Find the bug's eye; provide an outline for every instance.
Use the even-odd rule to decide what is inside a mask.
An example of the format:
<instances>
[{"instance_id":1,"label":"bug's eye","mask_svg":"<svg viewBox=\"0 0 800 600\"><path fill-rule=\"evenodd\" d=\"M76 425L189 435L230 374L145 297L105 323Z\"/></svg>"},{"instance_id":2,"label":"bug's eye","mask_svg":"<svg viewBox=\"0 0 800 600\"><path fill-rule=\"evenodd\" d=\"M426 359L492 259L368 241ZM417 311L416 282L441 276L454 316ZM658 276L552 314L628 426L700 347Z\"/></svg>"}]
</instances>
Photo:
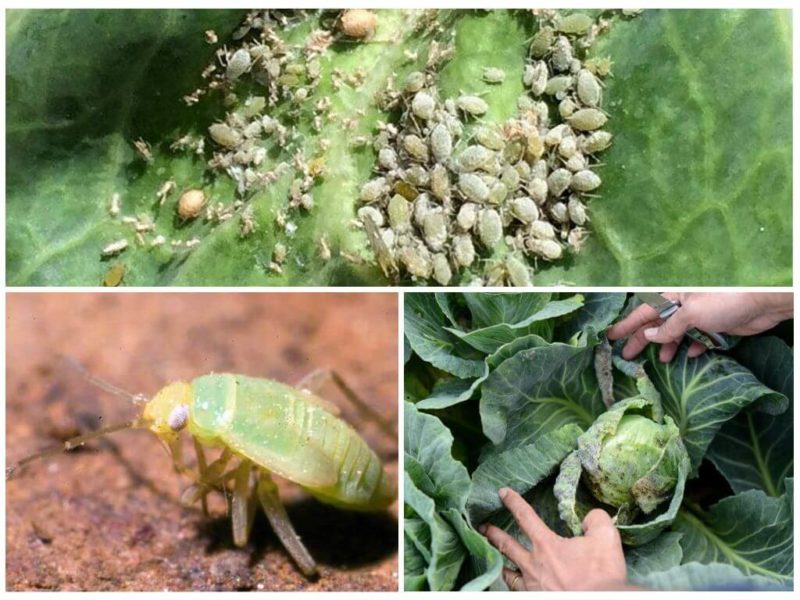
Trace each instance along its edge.
<instances>
[{"instance_id":1,"label":"bug's eye","mask_svg":"<svg viewBox=\"0 0 800 600\"><path fill-rule=\"evenodd\" d=\"M171 412L168 417L167 422L168 426L174 431L180 431L185 427L188 421L189 413L188 407L185 405L177 405Z\"/></svg>"}]
</instances>

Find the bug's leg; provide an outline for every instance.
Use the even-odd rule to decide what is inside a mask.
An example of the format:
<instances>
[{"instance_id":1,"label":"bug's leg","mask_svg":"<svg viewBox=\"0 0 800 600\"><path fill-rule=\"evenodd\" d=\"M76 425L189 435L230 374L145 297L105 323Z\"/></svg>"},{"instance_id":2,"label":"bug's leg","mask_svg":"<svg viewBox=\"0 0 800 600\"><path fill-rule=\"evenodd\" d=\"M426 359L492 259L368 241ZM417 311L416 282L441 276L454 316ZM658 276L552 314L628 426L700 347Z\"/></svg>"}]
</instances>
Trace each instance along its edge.
<instances>
[{"instance_id":1,"label":"bug's leg","mask_svg":"<svg viewBox=\"0 0 800 600\"><path fill-rule=\"evenodd\" d=\"M204 481L207 477L208 467L204 451L201 445L196 438L193 439L194 448L197 456L198 468L201 481ZM202 510L204 515L209 515L208 511L207 494L204 493L200 498Z\"/></svg>"},{"instance_id":2,"label":"bug's leg","mask_svg":"<svg viewBox=\"0 0 800 600\"><path fill-rule=\"evenodd\" d=\"M258 498L274 531L283 545L302 571L308 577L315 577L318 573L315 562L292 526L285 509L279 498L277 487L267 471L261 470L259 476L257 487Z\"/></svg>"},{"instance_id":3,"label":"bug's leg","mask_svg":"<svg viewBox=\"0 0 800 600\"><path fill-rule=\"evenodd\" d=\"M386 419L374 409L346 383L336 370L328 368L321 368L313 371L301 379L296 387L308 390L315 393L328 381L332 382L363 417L376 423L384 433L393 439L397 437L396 426L390 421Z\"/></svg>"},{"instance_id":4,"label":"bug's leg","mask_svg":"<svg viewBox=\"0 0 800 600\"><path fill-rule=\"evenodd\" d=\"M249 537L250 530L249 507L251 492L251 462L243 459L235 470L234 481L234 488L231 499L231 514L234 542L236 546L241 547L245 546Z\"/></svg>"},{"instance_id":5,"label":"bug's leg","mask_svg":"<svg viewBox=\"0 0 800 600\"><path fill-rule=\"evenodd\" d=\"M224 470L233 455L229 449L225 448L219 458L208 465L202 478L195 476L195 483L186 489L182 494L181 501L183 504L190 505L204 497L218 485L220 481L225 481L230 473L224 474Z\"/></svg>"}]
</instances>

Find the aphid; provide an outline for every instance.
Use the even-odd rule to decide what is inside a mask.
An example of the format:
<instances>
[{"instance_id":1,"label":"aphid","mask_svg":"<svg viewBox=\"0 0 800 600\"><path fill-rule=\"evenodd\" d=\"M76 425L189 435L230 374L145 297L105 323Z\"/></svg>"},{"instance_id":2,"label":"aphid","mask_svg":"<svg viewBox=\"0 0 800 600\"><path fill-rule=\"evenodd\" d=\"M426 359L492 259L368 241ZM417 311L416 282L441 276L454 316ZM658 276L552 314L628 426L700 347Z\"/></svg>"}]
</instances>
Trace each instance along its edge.
<instances>
[{"instance_id":1,"label":"aphid","mask_svg":"<svg viewBox=\"0 0 800 600\"><path fill-rule=\"evenodd\" d=\"M595 107L600 104L602 97L602 90L599 82L595 76L588 69L582 69L577 73L576 80L576 87L578 99L584 104L590 107Z\"/></svg>"},{"instance_id":2,"label":"aphid","mask_svg":"<svg viewBox=\"0 0 800 600\"><path fill-rule=\"evenodd\" d=\"M505 140L501 131L496 127L488 125L482 125L476 129L474 133L476 141L483 146L489 149L497 151L502 150L505 144Z\"/></svg>"},{"instance_id":3,"label":"aphid","mask_svg":"<svg viewBox=\"0 0 800 600\"><path fill-rule=\"evenodd\" d=\"M560 259L563 254L563 248L559 243L553 240L544 240L532 237L526 241L526 248L532 253L545 259L550 261Z\"/></svg>"},{"instance_id":4,"label":"aphid","mask_svg":"<svg viewBox=\"0 0 800 600\"><path fill-rule=\"evenodd\" d=\"M577 198L573 196L568 200L568 211L570 220L577 226L582 226L587 222L586 208L584 204Z\"/></svg>"},{"instance_id":5,"label":"aphid","mask_svg":"<svg viewBox=\"0 0 800 600\"><path fill-rule=\"evenodd\" d=\"M594 108L586 108L577 111L567 119L569 125L575 129L582 131L592 131L600 128L607 122L608 118L601 110Z\"/></svg>"},{"instance_id":6,"label":"aphid","mask_svg":"<svg viewBox=\"0 0 800 600\"><path fill-rule=\"evenodd\" d=\"M407 93L415 93L421 90L425 85L426 81L426 77L424 73L417 71L413 71L406 76L403 89Z\"/></svg>"},{"instance_id":7,"label":"aphid","mask_svg":"<svg viewBox=\"0 0 800 600\"><path fill-rule=\"evenodd\" d=\"M204 32L205 39L207 43L212 44L216 44L218 41L218 37L215 31L209 29Z\"/></svg>"},{"instance_id":8,"label":"aphid","mask_svg":"<svg viewBox=\"0 0 800 600\"><path fill-rule=\"evenodd\" d=\"M348 37L361 40L371 37L375 31L377 23L377 16L371 11L364 9L348 9L343 12L341 17L340 26L343 33Z\"/></svg>"},{"instance_id":9,"label":"aphid","mask_svg":"<svg viewBox=\"0 0 800 600\"><path fill-rule=\"evenodd\" d=\"M604 150L610 146L613 136L611 133L603 131L595 131L588 136L582 139L580 145L582 151L587 154L593 154Z\"/></svg>"},{"instance_id":10,"label":"aphid","mask_svg":"<svg viewBox=\"0 0 800 600\"><path fill-rule=\"evenodd\" d=\"M229 148L233 148L241 144L243 140L243 137L241 132L224 123L215 123L210 126L208 130L211 137L218 145Z\"/></svg>"},{"instance_id":11,"label":"aphid","mask_svg":"<svg viewBox=\"0 0 800 600\"><path fill-rule=\"evenodd\" d=\"M556 202L550 206L549 213L553 221L561 224L565 224L569 223L569 217L567 205L563 202Z\"/></svg>"},{"instance_id":12,"label":"aphid","mask_svg":"<svg viewBox=\"0 0 800 600\"><path fill-rule=\"evenodd\" d=\"M543 156L545 149L545 140L540 136L539 131L535 130L527 137L525 149L525 156L528 162L536 162Z\"/></svg>"},{"instance_id":13,"label":"aphid","mask_svg":"<svg viewBox=\"0 0 800 600\"><path fill-rule=\"evenodd\" d=\"M453 237L452 250L453 257L457 265L461 267L468 267L472 265L475 259L475 251L471 236L467 234L461 234Z\"/></svg>"},{"instance_id":14,"label":"aphid","mask_svg":"<svg viewBox=\"0 0 800 600\"><path fill-rule=\"evenodd\" d=\"M362 222L368 217L374 222L376 226L380 228L384 226L384 217L382 212L372 206L366 206L359 208L357 215Z\"/></svg>"},{"instance_id":15,"label":"aphid","mask_svg":"<svg viewBox=\"0 0 800 600\"><path fill-rule=\"evenodd\" d=\"M398 167L397 158L397 154L392 148L386 147L380 150L378 156L378 162L381 167L387 170L393 170Z\"/></svg>"},{"instance_id":16,"label":"aphid","mask_svg":"<svg viewBox=\"0 0 800 600\"><path fill-rule=\"evenodd\" d=\"M163 205L163 204L170 192L174 189L176 185L175 181L171 180L166 180L168 181L163 182L158 191L156 195L159 201L159 205Z\"/></svg>"},{"instance_id":17,"label":"aphid","mask_svg":"<svg viewBox=\"0 0 800 600\"><path fill-rule=\"evenodd\" d=\"M246 237L252 234L256 228L256 223L254 217L254 208L252 204L248 204L241 214L240 233L241 237Z\"/></svg>"},{"instance_id":18,"label":"aphid","mask_svg":"<svg viewBox=\"0 0 800 600\"><path fill-rule=\"evenodd\" d=\"M245 73L250 70L252 63L250 52L244 48L240 48L230 57L227 63L225 75L228 80L233 81L237 80Z\"/></svg>"},{"instance_id":19,"label":"aphid","mask_svg":"<svg viewBox=\"0 0 800 600\"><path fill-rule=\"evenodd\" d=\"M488 104L480 97L472 95L460 95L455 101L457 108L464 112L476 116L484 115L488 110Z\"/></svg>"},{"instance_id":20,"label":"aphid","mask_svg":"<svg viewBox=\"0 0 800 600\"><path fill-rule=\"evenodd\" d=\"M318 244L318 254L320 258L324 263L330 260L332 256L331 251L328 240L326 235L322 235L319 239Z\"/></svg>"},{"instance_id":21,"label":"aphid","mask_svg":"<svg viewBox=\"0 0 800 600\"><path fill-rule=\"evenodd\" d=\"M396 279L399 274L399 271L393 255L387 246L377 226L367 214L363 220L364 227L378 265L386 277L391 280Z\"/></svg>"},{"instance_id":22,"label":"aphid","mask_svg":"<svg viewBox=\"0 0 800 600\"><path fill-rule=\"evenodd\" d=\"M555 96L558 99L562 99L566 93L574 85L574 80L572 75L558 75L549 79L546 84L544 91L547 95Z\"/></svg>"},{"instance_id":23,"label":"aphid","mask_svg":"<svg viewBox=\"0 0 800 600\"><path fill-rule=\"evenodd\" d=\"M273 250L272 256L274 262L280 265L284 263L286 259L288 251L286 247L283 243L278 242L274 245Z\"/></svg>"},{"instance_id":24,"label":"aphid","mask_svg":"<svg viewBox=\"0 0 800 600\"><path fill-rule=\"evenodd\" d=\"M503 234L503 228L501 219L499 213L495 210L490 208L481 210L478 215L477 226L478 235L483 245L487 248L492 249L497 243L501 241Z\"/></svg>"},{"instance_id":25,"label":"aphid","mask_svg":"<svg viewBox=\"0 0 800 600\"><path fill-rule=\"evenodd\" d=\"M549 190L547 181L539 178L534 178L529 181L527 188L528 193L537 205L541 205L545 202Z\"/></svg>"},{"instance_id":26,"label":"aphid","mask_svg":"<svg viewBox=\"0 0 800 600\"><path fill-rule=\"evenodd\" d=\"M403 148L411 158L421 162L427 162L429 157L428 147L420 137L414 134L404 135L402 139Z\"/></svg>"},{"instance_id":27,"label":"aphid","mask_svg":"<svg viewBox=\"0 0 800 600\"><path fill-rule=\"evenodd\" d=\"M206 198L203 191L199 189L188 189L182 193L177 204L177 212L179 217L184 220L195 218L201 213L206 204Z\"/></svg>"},{"instance_id":28,"label":"aphid","mask_svg":"<svg viewBox=\"0 0 800 600\"><path fill-rule=\"evenodd\" d=\"M588 162L585 156L579 152L577 152L564 162L564 166L569 170L574 173L586 169L588 166Z\"/></svg>"},{"instance_id":29,"label":"aphid","mask_svg":"<svg viewBox=\"0 0 800 600\"><path fill-rule=\"evenodd\" d=\"M433 129L430 134L430 144L431 150L436 161L440 163L444 163L451 158L452 150L452 136L449 130L445 124L439 122Z\"/></svg>"},{"instance_id":30,"label":"aphid","mask_svg":"<svg viewBox=\"0 0 800 600\"><path fill-rule=\"evenodd\" d=\"M101 254L104 257L108 257L116 255L120 253L125 250L128 246L128 241L124 239L121 239L108 244L102 249Z\"/></svg>"},{"instance_id":31,"label":"aphid","mask_svg":"<svg viewBox=\"0 0 800 600\"><path fill-rule=\"evenodd\" d=\"M501 182L505 185L508 190L513 192L518 189L520 181L520 176L516 169L511 165L506 165L503 169L500 178Z\"/></svg>"},{"instance_id":32,"label":"aphid","mask_svg":"<svg viewBox=\"0 0 800 600\"><path fill-rule=\"evenodd\" d=\"M423 227L425 215L431 210L432 205L427 194L423 193L418 195L414 202L413 218L416 225L420 227Z\"/></svg>"},{"instance_id":33,"label":"aphid","mask_svg":"<svg viewBox=\"0 0 800 600\"><path fill-rule=\"evenodd\" d=\"M389 191L389 187L386 183L386 178L381 177L365 182L360 191L360 200L365 203L371 203L376 201Z\"/></svg>"},{"instance_id":34,"label":"aphid","mask_svg":"<svg viewBox=\"0 0 800 600\"><path fill-rule=\"evenodd\" d=\"M134 147L140 157L148 163L152 163L154 160L150 144L145 141L141 138L133 142Z\"/></svg>"},{"instance_id":35,"label":"aphid","mask_svg":"<svg viewBox=\"0 0 800 600\"><path fill-rule=\"evenodd\" d=\"M436 106L433 97L429 94L423 91L419 91L415 95L411 103L411 108L414 115L421 119L426 120L430 119L433 115Z\"/></svg>"},{"instance_id":36,"label":"aphid","mask_svg":"<svg viewBox=\"0 0 800 600\"><path fill-rule=\"evenodd\" d=\"M469 200L480 203L485 202L489 194L489 188L480 177L472 173L461 173L458 179L458 187L462 194Z\"/></svg>"},{"instance_id":37,"label":"aphid","mask_svg":"<svg viewBox=\"0 0 800 600\"><path fill-rule=\"evenodd\" d=\"M483 69L482 76L483 81L490 84L499 84L504 81L506 76L505 71L499 68L495 67L487 67Z\"/></svg>"},{"instance_id":38,"label":"aphid","mask_svg":"<svg viewBox=\"0 0 800 600\"><path fill-rule=\"evenodd\" d=\"M570 186L572 179L572 173L566 169L560 168L552 172L547 179L547 185L550 193L555 197L559 196Z\"/></svg>"},{"instance_id":39,"label":"aphid","mask_svg":"<svg viewBox=\"0 0 800 600\"><path fill-rule=\"evenodd\" d=\"M419 243L412 246L404 246L398 250L398 256L407 271L413 278L428 279L431 275L433 266L431 260L430 253L424 244Z\"/></svg>"},{"instance_id":40,"label":"aphid","mask_svg":"<svg viewBox=\"0 0 800 600\"><path fill-rule=\"evenodd\" d=\"M566 241L575 254L580 252L586 239L588 236L587 230L581 227L574 227L569 233Z\"/></svg>"},{"instance_id":41,"label":"aphid","mask_svg":"<svg viewBox=\"0 0 800 600\"><path fill-rule=\"evenodd\" d=\"M515 218L524 223L531 223L535 221L539 218L539 211L536 203L530 197L519 197L511 200L509 204L511 213Z\"/></svg>"},{"instance_id":42,"label":"aphid","mask_svg":"<svg viewBox=\"0 0 800 600\"><path fill-rule=\"evenodd\" d=\"M551 63L555 71L560 72L567 71L573 58L573 49L571 44L567 38L563 36L559 36L554 43L551 58Z\"/></svg>"},{"instance_id":43,"label":"aphid","mask_svg":"<svg viewBox=\"0 0 800 600\"><path fill-rule=\"evenodd\" d=\"M584 66L585 68L598 77L608 77L611 73L612 62L610 57L594 57L596 58L591 58L585 61Z\"/></svg>"},{"instance_id":44,"label":"aphid","mask_svg":"<svg viewBox=\"0 0 800 600\"><path fill-rule=\"evenodd\" d=\"M448 238L447 223L447 217L442 209L439 208L428 211L423 218L423 233L425 241L429 248L434 251L440 251L443 247Z\"/></svg>"},{"instance_id":45,"label":"aphid","mask_svg":"<svg viewBox=\"0 0 800 600\"><path fill-rule=\"evenodd\" d=\"M109 267L103 277L103 286L108 287L114 287L118 286L122 283L126 270L124 265L120 263L115 263Z\"/></svg>"},{"instance_id":46,"label":"aphid","mask_svg":"<svg viewBox=\"0 0 800 600\"><path fill-rule=\"evenodd\" d=\"M396 500L396 482L384 469L377 455L351 426L342 419L337 406L313 393L327 376L360 411L376 421L388 435L394 435L394 428L364 402L336 372L316 371L293 387L273 380L229 373L204 375L191 380L170 383L149 400L140 394L134 395L87 374L90 382L141 407L141 414L132 421L105 427L68 440L57 447L41 450L7 467L6 476L9 480L24 466L36 460L81 447L87 442L121 430L139 429L152 431L170 452L175 471L192 475L192 484L181 496L185 505L200 502L205 510L208 495L215 490L229 496L234 544L245 547L251 531L253 510L260 504L278 538L304 574L310 578L318 574L315 562L294 529L281 502L272 473L293 482L322 502L353 510L381 511ZM198 473L194 474L183 462L181 436L185 431L194 439ZM203 446L223 448L218 460L207 464Z\"/></svg>"},{"instance_id":47,"label":"aphid","mask_svg":"<svg viewBox=\"0 0 800 600\"><path fill-rule=\"evenodd\" d=\"M572 115L575 111L579 109L580 107L572 98L568 97L562 100L559 104L558 108L560 116L565 119Z\"/></svg>"},{"instance_id":48,"label":"aphid","mask_svg":"<svg viewBox=\"0 0 800 600\"><path fill-rule=\"evenodd\" d=\"M479 206L473 203L467 202L462 204L457 215L456 220L459 227L464 231L469 231L476 224L478 211Z\"/></svg>"},{"instance_id":49,"label":"aphid","mask_svg":"<svg viewBox=\"0 0 800 600\"><path fill-rule=\"evenodd\" d=\"M430 176L430 189L433 196L440 200L444 200L448 198L450 194L450 178L448 170L440 164L436 164L431 171Z\"/></svg>"},{"instance_id":50,"label":"aphid","mask_svg":"<svg viewBox=\"0 0 800 600\"><path fill-rule=\"evenodd\" d=\"M468 147L461 152L458 157L458 167L463 172L471 172L480 169L486 169L490 164L494 162L495 157L495 153L491 150L481 145L474 145Z\"/></svg>"},{"instance_id":51,"label":"aphid","mask_svg":"<svg viewBox=\"0 0 800 600\"><path fill-rule=\"evenodd\" d=\"M556 24L556 28L559 32L576 35L580 35L585 33L590 29L594 22L591 16L584 13L573 13L557 20Z\"/></svg>"},{"instance_id":52,"label":"aphid","mask_svg":"<svg viewBox=\"0 0 800 600\"><path fill-rule=\"evenodd\" d=\"M535 58L541 58L547 55L550 51L555 36L553 27L546 26L539 29L539 31L534 36L530 48L530 54Z\"/></svg>"},{"instance_id":53,"label":"aphid","mask_svg":"<svg viewBox=\"0 0 800 600\"><path fill-rule=\"evenodd\" d=\"M532 223L529 228L529 232L532 237L542 240L555 240L556 236L556 232L552 224L546 221L537 220Z\"/></svg>"},{"instance_id":54,"label":"aphid","mask_svg":"<svg viewBox=\"0 0 800 600\"><path fill-rule=\"evenodd\" d=\"M525 263L512 255L507 255L505 262L505 268L507 272L510 283L516 287L528 287L532 286L532 280L530 271Z\"/></svg>"},{"instance_id":55,"label":"aphid","mask_svg":"<svg viewBox=\"0 0 800 600\"><path fill-rule=\"evenodd\" d=\"M121 199L120 194L116 192L112 194L110 203L109 208L109 214L113 217L119 216L120 210L120 201Z\"/></svg>"},{"instance_id":56,"label":"aphid","mask_svg":"<svg viewBox=\"0 0 800 600\"><path fill-rule=\"evenodd\" d=\"M527 84L530 88L532 94L536 97L541 96L547 88L549 77L549 73L547 65L544 61L539 60L526 67L529 80Z\"/></svg>"},{"instance_id":57,"label":"aphid","mask_svg":"<svg viewBox=\"0 0 800 600\"><path fill-rule=\"evenodd\" d=\"M491 204L498 205L502 204L508 196L508 189L502 182L498 181L490 186L487 202Z\"/></svg>"},{"instance_id":58,"label":"aphid","mask_svg":"<svg viewBox=\"0 0 800 600\"><path fill-rule=\"evenodd\" d=\"M411 203L399 194L394 194L390 200L387 207L387 213L390 226L396 231L404 231L410 228L410 224L412 209Z\"/></svg>"},{"instance_id":59,"label":"aphid","mask_svg":"<svg viewBox=\"0 0 800 600\"><path fill-rule=\"evenodd\" d=\"M565 159L571 158L577 151L577 142L575 136L566 136L568 137L563 137L558 147L558 152L561 157Z\"/></svg>"},{"instance_id":60,"label":"aphid","mask_svg":"<svg viewBox=\"0 0 800 600\"><path fill-rule=\"evenodd\" d=\"M441 253L435 253L432 260L433 268L433 277L441 286L447 286L450 282L452 278L452 271L450 267L449 262L445 254Z\"/></svg>"},{"instance_id":61,"label":"aphid","mask_svg":"<svg viewBox=\"0 0 800 600\"><path fill-rule=\"evenodd\" d=\"M570 187L574 190L580 192L589 192L594 190L600 186L602 182L599 176L592 171L587 169L576 173L571 178Z\"/></svg>"}]
</instances>

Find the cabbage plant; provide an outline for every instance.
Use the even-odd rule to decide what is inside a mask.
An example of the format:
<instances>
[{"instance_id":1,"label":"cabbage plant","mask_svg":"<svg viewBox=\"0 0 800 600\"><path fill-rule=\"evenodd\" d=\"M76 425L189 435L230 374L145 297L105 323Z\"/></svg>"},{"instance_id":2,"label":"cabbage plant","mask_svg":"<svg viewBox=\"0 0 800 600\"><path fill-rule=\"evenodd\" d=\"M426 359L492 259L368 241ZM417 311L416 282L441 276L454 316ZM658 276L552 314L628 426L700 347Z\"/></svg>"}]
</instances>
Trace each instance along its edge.
<instances>
[{"instance_id":1,"label":"cabbage plant","mask_svg":"<svg viewBox=\"0 0 800 600\"><path fill-rule=\"evenodd\" d=\"M531 546L497 496L498 488L509 487L522 494L553 531L565 537L582 535L581 520L593 507L608 511L621 533L630 582L657 589L788 589L793 579L793 482L792 355L790 326L740 340L733 349L689 359L685 343L671 363L661 363L652 347L634 361L625 361L604 341L603 331L636 303L621 293L435 294L407 294L405 304L405 589L500 589L503 558L475 529L487 521L508 531L527 547Z\"/></svg>"}]
</instances>

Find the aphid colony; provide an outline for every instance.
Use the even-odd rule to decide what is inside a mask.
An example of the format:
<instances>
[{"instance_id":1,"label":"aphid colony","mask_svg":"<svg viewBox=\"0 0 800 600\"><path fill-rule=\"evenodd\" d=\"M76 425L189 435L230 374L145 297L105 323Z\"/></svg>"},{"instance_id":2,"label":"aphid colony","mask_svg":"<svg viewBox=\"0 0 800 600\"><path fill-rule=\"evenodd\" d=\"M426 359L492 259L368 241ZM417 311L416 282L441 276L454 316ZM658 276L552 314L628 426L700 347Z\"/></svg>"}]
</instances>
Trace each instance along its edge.
<instances>
[{"instance_id":1,"label":"aphid colony","mask_svg":"<svg viewBox=\"0 0 800 600\"><path fill-rule=\"evenodd\" d=\"M538 11L540 26L531 43L529 61L521 77L529 93L518 99L519 115L500 125L482 121L490 106L477 94L464 93L454 98L439 98L434 70L411 72L398 90L388 89L384 99L387 106L401 106L401 115L397 123L381 123L375 138L376 176L361 186L359 216L366 226L380 267L392 278L400 271L418 282L433 280L442 285L530 285L532 280L527 259L556 261L567 251L578 253L587 234L587 200L603 183L595 170L595 156L609 146L613 135L602 130L608 119L602 108L602 78L609 74L609 59L580 59L607 22L577 13L561 18L556 11ZM481 80L490 85L501 83L507 74L495 67L485 67Z\"/></svg>"}]
</instances>

